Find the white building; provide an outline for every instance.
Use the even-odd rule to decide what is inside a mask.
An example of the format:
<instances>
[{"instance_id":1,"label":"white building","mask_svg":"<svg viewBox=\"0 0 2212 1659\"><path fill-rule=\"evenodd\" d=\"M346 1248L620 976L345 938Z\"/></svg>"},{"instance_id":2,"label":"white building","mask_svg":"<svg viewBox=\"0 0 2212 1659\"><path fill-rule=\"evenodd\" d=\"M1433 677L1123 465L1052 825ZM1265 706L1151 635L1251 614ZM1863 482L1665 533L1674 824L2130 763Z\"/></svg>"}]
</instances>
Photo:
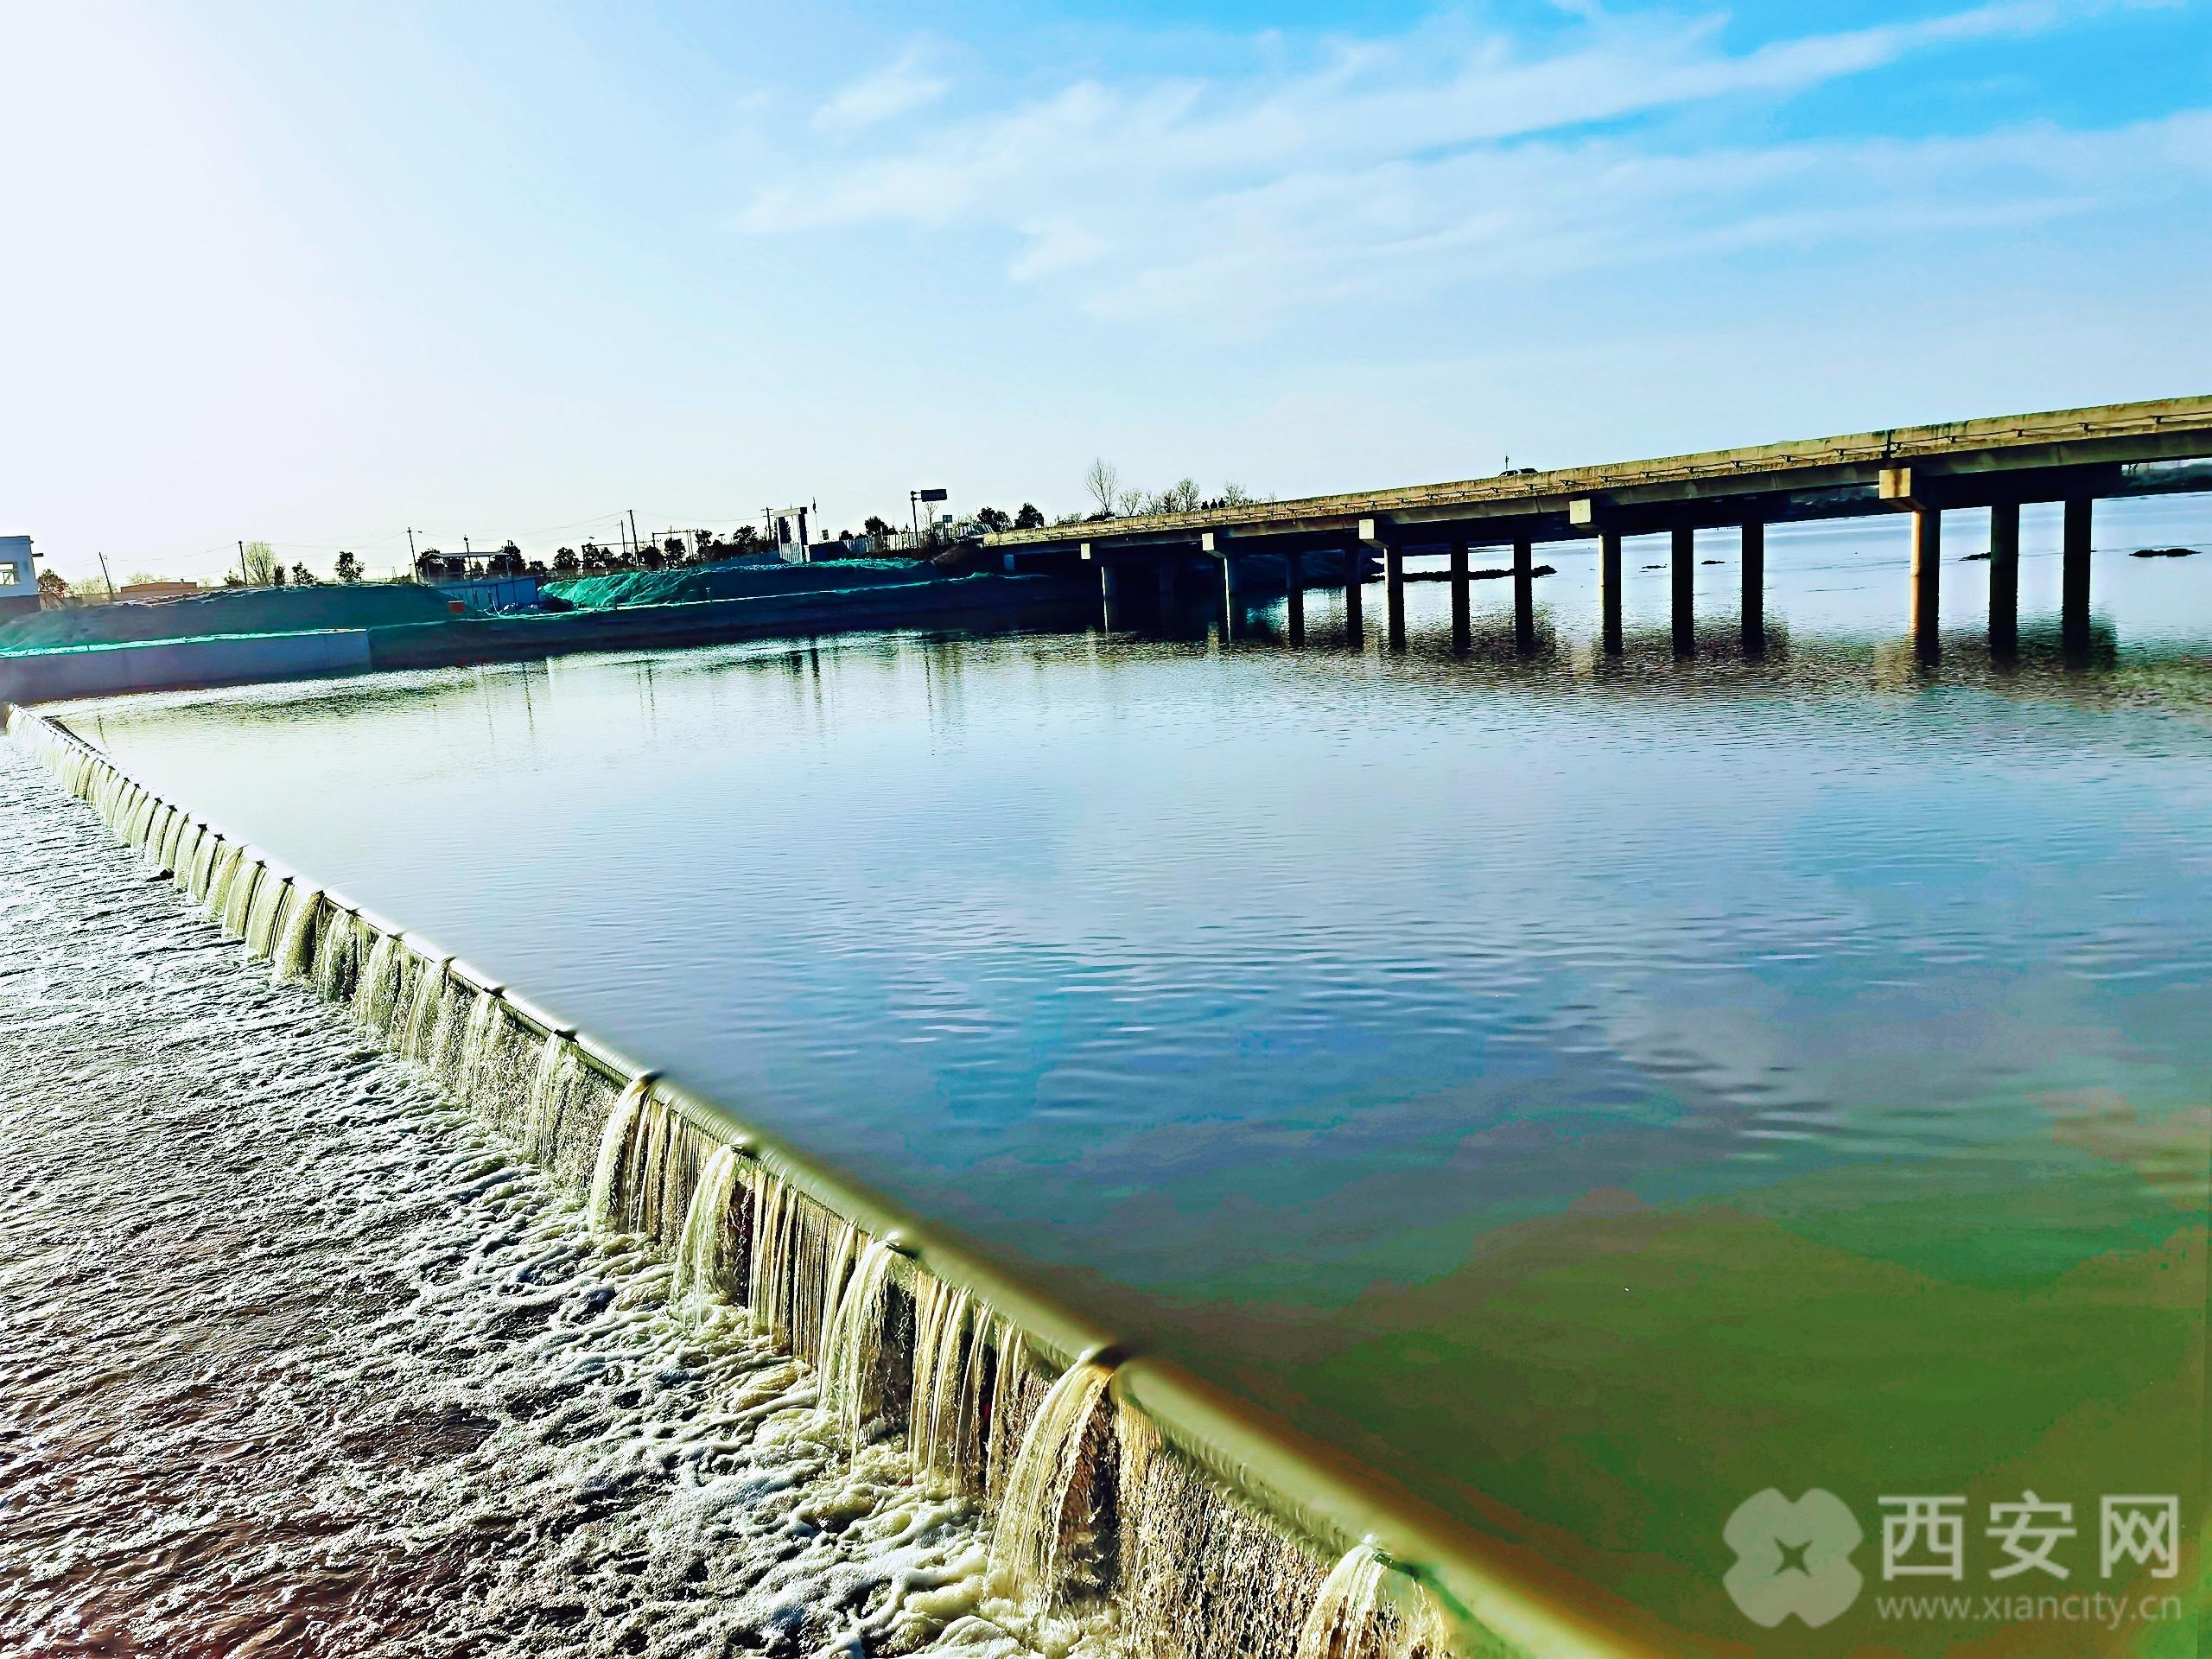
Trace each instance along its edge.
<instances>
[{"instance_id":1,"label":"white building","mask_svg":"<svg viewBox=\"0 0 2212 1659\"><path fill-rule=\"evenodd\" d=\"M0 536L0 620L39 608L38 577L34 563L31 539L28 535Z\"/></svg>"}]
</instances>

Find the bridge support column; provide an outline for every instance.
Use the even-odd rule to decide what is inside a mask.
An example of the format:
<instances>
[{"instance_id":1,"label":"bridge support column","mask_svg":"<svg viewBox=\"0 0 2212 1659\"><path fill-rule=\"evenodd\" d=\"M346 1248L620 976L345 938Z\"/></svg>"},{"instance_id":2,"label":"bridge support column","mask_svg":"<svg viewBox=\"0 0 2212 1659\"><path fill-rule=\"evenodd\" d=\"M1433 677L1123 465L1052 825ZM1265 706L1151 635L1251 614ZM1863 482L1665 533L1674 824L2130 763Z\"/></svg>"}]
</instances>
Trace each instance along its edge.
<instances>
[{"instance_id":1,"label":"bridge support column","mask_svg":"<svg viewBox=\"0 0 2212 1659\"><path fill-rule=\"evenodd\" d=\"M1989 645L1993 654L2008 657L2017 652L2020 505L2018 502L1998 502L1991 507L1989 545Z\"/></svg>"},{"instance_id":2,"label":"bridge support column","mask_svg":"<svg viewBox=\"0 0 2212 1659\"><path fill-rule=\"evenodd\" d=\"M1765 641L1764 613L1764 526L1763 521L1747 519L1741 527L1740 613L1743 648L1747 656L1756 656L1764 652Z\"/></svg>"},{"instance_id":3,"label":"bridge support column","mask_svg":"<svg viewBox=\"0 0 2212 1659\"><path fill-rule=\"evenodd\" d=\"M1288 641L1292 645L1302 645L1305 641L1305 587L1302 554L1296 550L1285 553L1287 626Z\"/></svg>"},{"instance_id":4,"label":"bridge support column","mask_svg":"<svg viewBox=\"0 0 2212 1659\"><path fill-rule=\"evenodd\" d=\"M1694 531L1689 527L1677 526L1672 531L1671 558L1672 607L1672 642L1677 655L1691 655L1695 650L1694 592L1695 562Z\"/></svg>"},{"instance_id":5,"label":"bridge support column","mask_svg":"<svg viewBox=\"0 0 2212 1659\"><path fill-rule=\"evenodd\" d=\"M1527 537L1519 537L1513 542L1513 579L1516 642L1516 650L1524 654L1535 652L1535 642L1533 606L1533 546Z\"/></svg>"},{"instance_id":6,"label":"bridge support column","mask_svg":"<svg viewBox=\"0 0 2212 1659\"><path fill-rule=\"evenodd\" d=\"M1407 643L1405 609L1404 556L1402 549L1394 543L1386 547L1383 553L1389 647L1395 652L1404 652Z\"/></svg>"},{"instance_id":7,"label":"bridge support column","mask_svg":"<svg viewBox=\"0 0 2212 1659\"><path fill-rule=\"evenodd\" d=\"M1236 631L1239 612L1243 599L1243 584L1239 562L1233 555L1224 554L1221 556L1222 637L1225 640L1233 638Z\"/></svg>"},{"instance_id":8,"label":"bridge support column","mask_svg":"<svg viewBox=\"0 0 2212 1659\"><path fill-rule=\"evenodd\" d=\"M1606 654L1618 655L1623 650L1623 537L1615 531L1604 531L1599 534L1599 578L1602 648Z\"/></svg>"},{"instance_id":9,"label":"bridge support column","mask_svg":"<svg viewBox=\"0 0 2212 1659\"><path fill-rule=\"evenodd\" d=\"M1363 544L1356 543L1344 550L1345 569L1344 592L1347 643L1356 648L1363 642L1363 587L1366 552Z\"/></svg>"},{"instance_id":10,"label":"bridge support column","mask_svg":"<svg viewBox=\"0 0 2212 1659\"><path fill-rule=\"evenodd\" d=\"M2089 642L2090 592L2090 562L2093 522L2093 500L2088 497L2066 499L2063 506L2062 572L2062 640L2064 650L2077 652L2086 649Z\"/></svg>"},{"instance_id":11,"label":"bridge support column","mask_svg":"<svg viewBox=\"0 0 2212 1659\"><path fill-rule=\"evenodd\" d=\"M1922 505L1912 507L1910 629L1916 655L1923 661L1933 661L1939 655L1940 596L1942 548L1942 512L1936 506Z\"/></svg>"},{"instance_id":12,"label":"bridge support column","mask_svg":"<svg viewBox=\"0 0 2212 1659\"><path fill-rule=\"evenodd\" d=\"M1174 620L1179 603L1179 560L1170 556L1159 560L1156 569L1160 621L1163 626L1170 625Z\"/></svg>"},{"instance_id":13,"label":"bridge support column","mask_svg":"<svg viewBox=\"0 0 2212 1659\"><path fill-rule=\"evenodd\" d=\"M1107 632L1118 632L1122 626L1122 577L1119 569L1112 564L1101 563L1099 566L1103 625Z\"/></svg>"},{"instance_id":14,"label":"bridge support column","mask_svg":"<svg viewBox=\"0 0 2212 1659\"><path fill-rule=\"evenodd\" d=\"M1462 652L1469 648L1471 639L1469 565L1471 550L1464 540L1455 539L1450 547L1450 578L1452 650Z\"/></svg>"}]
</instances>

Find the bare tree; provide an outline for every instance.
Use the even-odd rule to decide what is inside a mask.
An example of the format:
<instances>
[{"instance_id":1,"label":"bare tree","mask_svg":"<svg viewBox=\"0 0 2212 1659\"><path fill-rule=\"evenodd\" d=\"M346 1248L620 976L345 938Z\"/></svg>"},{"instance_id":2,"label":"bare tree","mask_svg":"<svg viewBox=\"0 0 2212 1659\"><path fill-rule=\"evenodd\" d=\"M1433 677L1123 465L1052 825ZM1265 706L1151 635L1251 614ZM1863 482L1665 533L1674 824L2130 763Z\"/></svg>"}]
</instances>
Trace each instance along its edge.
<instances>
[{"instance_id":1,"label":"bare tree","mask_svg":"<svg viewBox=\"0 0 2212 1659\"><path fill-rule=\"evenodd\" d=\"M1153 503L1154 510L1161 512L1191 512L1198 510L1202 500L1198 486L1193 479L1185 477L1157 497Z\"/></svg>"},{"instance_id":2,"label":"bare tree","mask_svg":"<svg viewBox=\"0 0 2212 1659\"><path fill-rule=\"evenodd\" d=\"M1224 484L1221 499L1224 505L1230 507L1239 507L1253 504L1258 499L1234 481Z\"/></svg>"},{"instance_id":3,"label":"bare tree","mask_svg":"<svg viewBox=\"0 0 2212 1659\"><path fill-rule=\"evenodd\" d=\"M1085 489L1097 503L1101 512L1111 516L1117 511L1117 504L1127 498L1122 488L1118 468L1102 457L1095 459L1084 474L1084 481Z\"/></svg>"},{"instance_id":4,"label":"bare tree","mask_svg":"<svg viewBox=\"0 0 2212 1659\"><path fill-rule=\"evenodd\" d=\"M242 554L246 584L255 586L268 586L282 577L283 569L271 545L264 541L253 541L245 543Z\"/></svg>"}]
</instances>

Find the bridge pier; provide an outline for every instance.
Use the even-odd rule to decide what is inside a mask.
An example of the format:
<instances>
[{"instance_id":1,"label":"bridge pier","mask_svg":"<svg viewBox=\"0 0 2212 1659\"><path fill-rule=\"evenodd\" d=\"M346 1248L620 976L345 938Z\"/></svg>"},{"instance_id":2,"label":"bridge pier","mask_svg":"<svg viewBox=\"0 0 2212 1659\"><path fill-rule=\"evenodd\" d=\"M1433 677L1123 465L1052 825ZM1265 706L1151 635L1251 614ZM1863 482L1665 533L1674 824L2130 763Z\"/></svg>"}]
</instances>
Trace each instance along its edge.
<instances>
[{"instance_id":1,"label":"bridge pier","mask_svg":"<svg viewBox=\"0 0 2212 1659\"><path fill-rule=\"evenodd\" d=\"M1532 653L1536 647L1533 609L1533 548L1531 541L1524 536L1513 540L1513 579L1516 650L1524 654Z\"/></svg>"},{"instance_id":2,"label":"bridge pier","mask_svg":"<svg viewBox=\"0 0 2212 1659\"><path fill-rule=\"evenodd\" d=\"M1695 561L1694 530L1688 525L1675 525L1671 531L1672 645L1676 655L1692 655L1695 649L1694 591Z\"/></svg>"},{"instance_id":3,"label":"bridge pier","mask_svg":"<svg viewBox=\"0 0 2212 1659\"><path fill-rule=\"evenodd\" d=\"M2078 653L2088 649L2090 635L2090 562L2093 520L2093 499L2085 496L2068 498L2063 504L2062 569L2062 641L2064 651Z\"/></svg>"},{"instance_id":4,"label":"bridge pier","mask_svg":"<svg viewBox=\"0 0 2212 1659\"><path fill-rule=\"evenodd\" d=\"M1910 623L1916 656L1924 662L1933 662L1939 656L1940 595L1942 548L1942 511L1937 506L1916 503L1911 511L1911 578Z\"/></svg>"},{"instance_id":5,"label":"bridge pier","mask_svg":"<svg viewBox=\"0 0 2212 1659\"><path fill-rule=\"evenodd\" d=\"M1118 568L1111 563L1101 563L1099 568L1103 626L1107 632L1121 632L1122 621L1122 574Z\"/></svg>"},{"instance_id":6,"label":"bridge pier","mask_svg":"<svg viewBox=\"0 0 2212 1659\"><path fill-rule=\"evenodd\" d=\"M1602 649L1606 654L1618 655L1623 651L1623 537L1618 532L1608 531L1600 532L1599 569Z\"/></svg>"},{"instance_id":7,"label":"bridge pier","mask_svg":"<svg viewBox=\"0 0 2212 1659\"><path fill-rule=\"evenodd\" d=\"M1999 500L1990 507L1988 642L1993 654L2006 658L2017 652L2020 503Z\"/></svg>"},{"instance_id":8,"label":"bridge pier","mask_svg":"<svg viewBox=\"0 0 2212 1659\"><path fill-rule=\"evenodd\" d=\"M1243 594L1243 581L1238 560L1231 554L1224 552L1220 556L1221 575L1222 638L1225 641L1235 637Z\"/></svg>"},{"instance_id":9,"label":"bridge pier","mask_svg":"<svg viewBox=\"0 0 2212 1659\"><path fill-rule=\"evenodd\" d=\"M1747 518L1741 526L1740 615L1743 648L1746 656L1757 656L1764 652L1765 642L1764 614L1764 521Z\"/></svg>"},{"instance_id":10,"label":"bridge pier","mask_svg":"<svg viewBox=\"0 0 2212 1659\"><path fill-rule=\"evenodd\" d=\"M1344 599L1346 642L1355 649L1363 643L1363 609L1364 543L1356 543L1345 550Z\"/></svg>"},{"instance_id":11,"label":"bridge pier","mask_svg":"<svg viewBox=\"0 0 2212 1659\"><path fill-rule=\"evenodd\" d=\"M1305 644L1305 587L1302 554L1294 549L1285 553L1287 628L1288 643L1294 646Z\"/></svg>"},{"instance_id":12,"label":"bridge pier","mask_svg":"<svg viewBox=\"0 0 2212 1659\"><path fill-rule=\"evenodd\" d=\"M1450 548L1450 580L1452 649L1456 652L1466 652L1471 642L1470 588L1470 550L1465 539L1454 537Z\"/></svg>"},{"instance_id":13,"label":"bridge pier","mask_svg":"<svg viewBox=\"0 0 2212 1659\"><path fill-rule=\"evenodd\" d=\"M1407 645L1405 603L1404 554L1402 547L1394 542L1385 547L1383 554L1388 639L1389 648L1394 652L1404 652Z\"/></svg>"}]
</instances>

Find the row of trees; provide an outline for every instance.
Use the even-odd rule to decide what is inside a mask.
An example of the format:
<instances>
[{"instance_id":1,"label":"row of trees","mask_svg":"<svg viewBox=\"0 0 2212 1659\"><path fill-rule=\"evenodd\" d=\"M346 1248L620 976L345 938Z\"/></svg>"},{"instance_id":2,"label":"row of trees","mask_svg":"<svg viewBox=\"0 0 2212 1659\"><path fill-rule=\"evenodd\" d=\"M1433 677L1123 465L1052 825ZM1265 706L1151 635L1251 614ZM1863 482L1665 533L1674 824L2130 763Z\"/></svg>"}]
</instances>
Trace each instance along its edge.
<instances>
[{"instance_id":1,"label":"row of trees","mask_svg":"<svg viewBox=\"0 0 2212 1659\"><path fill-rule=\"evenodd\" d=\"M590 540L558 549L550 562L529 559L512 539L494 554L451 556L436 548L424 550L416 559L417 575L427 580L466 576L475 565L486 575L569 575L671 568L707 563L760 552L770 545L758 528L746 524L727 537L702 528L631 546L601 544Z\"/></svg>"},{"instance_id":2,"label":"row of trees","mask_svg":"<svg viewBox=\"0 0 2212 1659\"><path fill-rule=\"evenodd\" d=\"M1011 530L1026 530L1044 527L1046 522L1044 513L1033 503L1025 502L1011 518L1001 510L988 506L978 510L974 516L976 520L994 534Z\"/></svg>"},{"instance_id":3,"label":"row of trees","mask_svg":"<svg viewBox=\"0 0 2212 1659\"><path fill-rule=\"evenodd\" d=\"M1084 474L1084 486L1096 505L1090 518L1099 519L1152 514L1191 512L1215 507L1233 507L1249 505L1260 499L1234 482L1225 483L1217 497L1205 498L1195 480L1185 477L1162 491L1150 492L1124 485L1116 466L1103 458L1095 459Z\"/></svg>"}]
</instances>

